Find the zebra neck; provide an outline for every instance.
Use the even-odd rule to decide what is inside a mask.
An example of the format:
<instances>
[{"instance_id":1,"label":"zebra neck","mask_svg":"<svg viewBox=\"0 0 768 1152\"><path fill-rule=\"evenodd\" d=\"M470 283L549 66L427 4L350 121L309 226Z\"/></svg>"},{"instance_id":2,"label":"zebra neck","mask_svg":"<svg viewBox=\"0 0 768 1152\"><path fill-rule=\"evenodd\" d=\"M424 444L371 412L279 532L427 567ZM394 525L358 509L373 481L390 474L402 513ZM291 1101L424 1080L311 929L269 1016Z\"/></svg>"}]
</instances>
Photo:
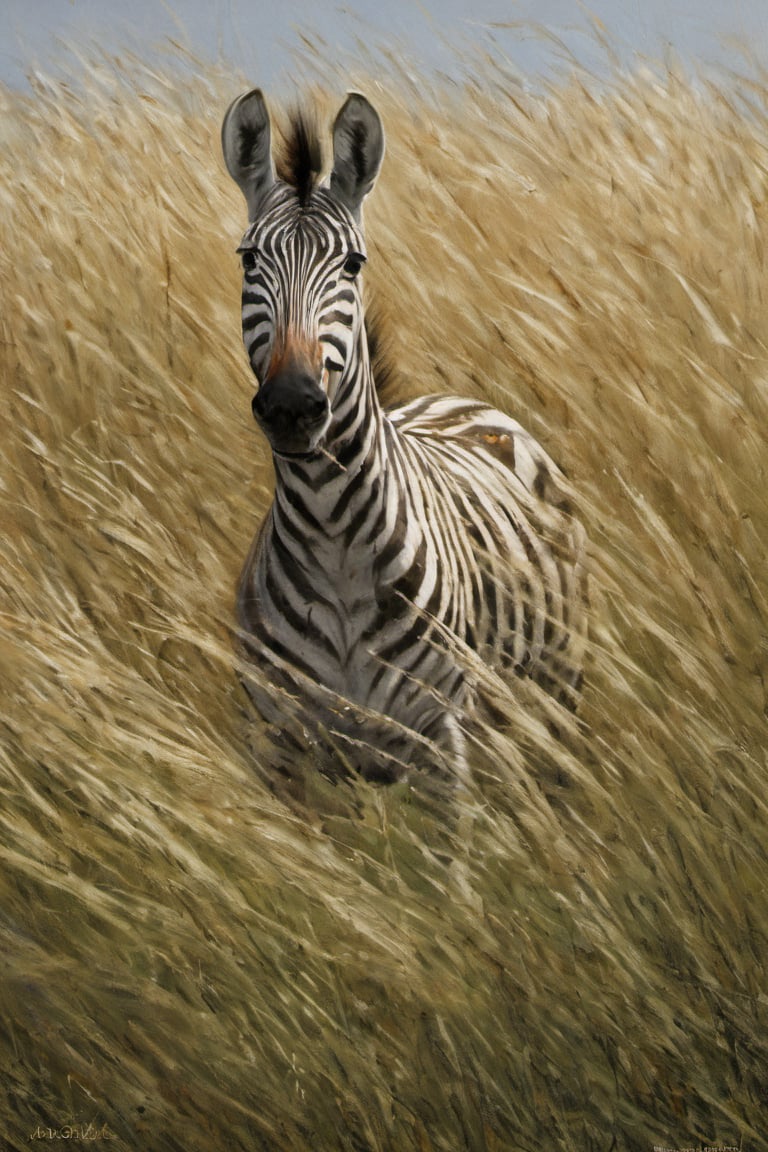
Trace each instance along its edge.
<instances>
[{"instance_id":1,"label":"zebra neck","mask_svg":"<svg viewBox=\"0 0 768 1152\"><path fill-rule=\"evenodd\" d=\"M350 473L357 473L367 460L372 446L377 442L383 421L383 417L373 377L364 327L360 333L353 353L340 380L332 405L332 420L325 439L326 448Z\"/></svg>"}]
</instances>

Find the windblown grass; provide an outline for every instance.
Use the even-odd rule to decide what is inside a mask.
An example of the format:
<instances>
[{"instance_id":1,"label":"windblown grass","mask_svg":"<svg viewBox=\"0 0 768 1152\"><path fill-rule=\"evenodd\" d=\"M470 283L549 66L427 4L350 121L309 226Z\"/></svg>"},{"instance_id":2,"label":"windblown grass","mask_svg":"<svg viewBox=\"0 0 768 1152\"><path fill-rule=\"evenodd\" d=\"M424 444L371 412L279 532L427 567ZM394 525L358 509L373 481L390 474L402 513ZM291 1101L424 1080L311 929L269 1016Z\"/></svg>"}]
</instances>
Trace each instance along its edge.
<instances>
[{"instance_id":1,"label":"windblown grass","mask_svg":"<svg viewBox=\"0 0 768 1152\"><path fill-rule=\"evenodd\" d=\"M675 75L620 77L598 88L575 80L534 100L491 66L483 82L410 94L404 76L357 82L381 108L389 138L385 168L367 212L369 296L387 317L401 395L447 389L486 397L523 421L571 476L593 547L591 655L580 731L554 740L538 704L495 687L500 720L477 739L464 884L457 892L449 861L458 835L436 799L418 787L317 786L304 814L269 792L266 754L248 717L231 650L232 600L239 566L269 499L270 464L249 416L251 385L238 332L241 201L218 156L218 122L240 83L95 64L80 86L40 84L32 97L1 95L0 204L4 405L0 605L2 766L0 1056L5 1089L0 1128L9 1148L24 1149L40 1126L107 1124L126 1149L173 1150L637 1150L707 1143L767 1150L768 1088L766 775L768 318L765 289L768 82L708 85ZM329 116L340 93L311 95Z\"/></svg>"}]
</instances>

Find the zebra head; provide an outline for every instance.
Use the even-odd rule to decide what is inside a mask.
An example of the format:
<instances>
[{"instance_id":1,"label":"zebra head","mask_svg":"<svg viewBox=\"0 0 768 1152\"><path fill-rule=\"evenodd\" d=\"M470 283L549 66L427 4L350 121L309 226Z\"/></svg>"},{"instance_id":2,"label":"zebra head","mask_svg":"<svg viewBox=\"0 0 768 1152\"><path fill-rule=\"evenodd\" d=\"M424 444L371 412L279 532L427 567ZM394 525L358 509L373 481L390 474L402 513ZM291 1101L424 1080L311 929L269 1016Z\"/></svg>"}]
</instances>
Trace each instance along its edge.
<instances>
[{"instance_id":1,"label":"zebra head","mask_svg":"<svg viewBox=\"0 0 768 1152\"><path fill-rule=\"evenodd\" d=\"M293 182L277 178L272 158L270 120L261 91L254 90L236 99L225 115L222 130L223 152L228 171L242 190L248 207L249 225L239 248L244 272L242 319L244 343L259 386L253 401L253 412L278 457L311 455L321 444L330 426L342 379L355 376L361 352L363 313L358 275L366 258L361 222L362 202L374 184L383 157L384 139L379 115L362 95L350 94L337 116L333 128L333 168L328 180L318 185L313 180L320 166L319 151L302 120L297 121L299 159Z\"/></svg>"}]
</instances>

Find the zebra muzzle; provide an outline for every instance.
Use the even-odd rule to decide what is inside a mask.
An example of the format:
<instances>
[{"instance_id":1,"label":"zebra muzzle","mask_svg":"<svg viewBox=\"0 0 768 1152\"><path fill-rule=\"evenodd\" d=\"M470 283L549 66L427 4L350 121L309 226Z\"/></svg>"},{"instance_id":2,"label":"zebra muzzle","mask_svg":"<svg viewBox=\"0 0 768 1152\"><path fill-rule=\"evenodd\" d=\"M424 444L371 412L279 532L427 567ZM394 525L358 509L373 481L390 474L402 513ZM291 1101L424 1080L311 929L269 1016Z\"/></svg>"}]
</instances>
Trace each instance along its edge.
<instances>
[{"instance_id":1,"label":"zebra muzzle","mask_svg":"<svg viewBox=\"0 0 768 1152\"><path fill-rule=\"evenodd\" d=\"M259 425L267 436L273 449L278 452L299 453L313 450L320 439L329 421L329 407L326 395L315 379L306 372L289 369L268 378L252 400L252 411Z\"/></svg>"}]
</instances>

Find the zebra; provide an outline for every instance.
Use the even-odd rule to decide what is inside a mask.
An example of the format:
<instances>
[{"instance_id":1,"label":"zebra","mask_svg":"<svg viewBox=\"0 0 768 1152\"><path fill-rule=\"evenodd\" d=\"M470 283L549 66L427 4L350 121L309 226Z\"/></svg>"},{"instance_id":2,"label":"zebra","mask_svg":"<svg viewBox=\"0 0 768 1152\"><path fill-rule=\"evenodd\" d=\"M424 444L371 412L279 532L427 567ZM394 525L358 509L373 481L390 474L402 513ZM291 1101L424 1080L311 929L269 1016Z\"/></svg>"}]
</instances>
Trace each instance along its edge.
<instances>
[{"instance_id":1,"label":"zebra","mask_svg":"<svg viewBox=\"0 0 768 1152\"><path fill-rule=\"evenodd\" d=\"M322 180L318 134L303 112L293 116L287 161L278 172L273 161L270 118L259 88L233 101L221 125L225 165L245 197L249 223L238 249L243 266L242 329L247 356L258 385L251 409L271 448L275 478L274 499L241 572L237 602L238 628L245 660L255 672L245 682L264 719L280 732L293 715L304 733L321 732L369 751L353 766L370 780L398 781L413 764L442 764L460 775L467 767L465 730L478 708L473 663L530 678L571 710L580 696L586 631L586 539L572 508L564 476L531 435L512 418L475 399L429 395L385 411L379 400L369 350L361 284L367 257L362 221L363 202L374 186L385 153L381 117L362 94L349 93L332 126L333 162L330 176Z\"/></svg>"}]
</instances>

